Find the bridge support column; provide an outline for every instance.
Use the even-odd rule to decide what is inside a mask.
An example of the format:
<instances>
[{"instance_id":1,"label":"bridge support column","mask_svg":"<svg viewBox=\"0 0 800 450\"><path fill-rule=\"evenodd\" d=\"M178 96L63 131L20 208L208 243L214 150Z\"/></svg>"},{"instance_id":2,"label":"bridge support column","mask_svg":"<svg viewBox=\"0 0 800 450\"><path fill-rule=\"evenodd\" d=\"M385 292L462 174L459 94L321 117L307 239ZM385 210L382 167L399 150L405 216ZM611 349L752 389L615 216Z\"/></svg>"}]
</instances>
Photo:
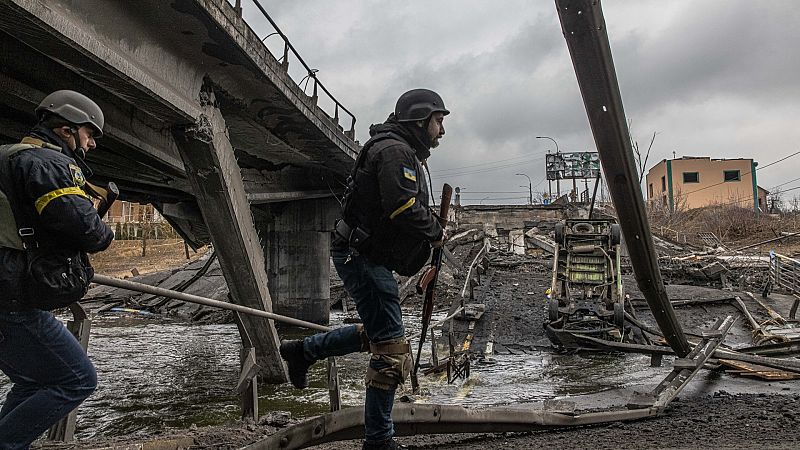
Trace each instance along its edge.
<instances>
[{"instance_id":1,"label":"bridge support column","mask_svg":"<svg viewBox=\"0 0 800 450\"><path fill-rule=\"evenodd\" d=\"M339 206L333 198L306 200L274 204L269 207L273 220L259 224L259 230L265 239L265 249L268 278L275 312L281 314L320 324L327 324L329 320L330 280L330 234L333 223L338 214Z\"/></svg>"},{"instance_id":2,"label":"bridge support column","mask_svg":"<svg viewBox=\"0 0 800 450\"><path fill-rule=\"evenodd\" d=\"M234 303L266 311L272 312L272 301L267 286L264 254L254 224L238 164L235 158L233 148L227 136L225 122L221 113L213 104L213 95L208 94L211 98L202 107L202 111L193 126L173 129L173 135L186 168L186 172L206 224ZM256 349L257 362L261 369L260 375L266 382L279 383L287 379L284 365L278 351L279 338L273 323L264 318L242 315L242 323Z\"/></svg>"}]
</instances>

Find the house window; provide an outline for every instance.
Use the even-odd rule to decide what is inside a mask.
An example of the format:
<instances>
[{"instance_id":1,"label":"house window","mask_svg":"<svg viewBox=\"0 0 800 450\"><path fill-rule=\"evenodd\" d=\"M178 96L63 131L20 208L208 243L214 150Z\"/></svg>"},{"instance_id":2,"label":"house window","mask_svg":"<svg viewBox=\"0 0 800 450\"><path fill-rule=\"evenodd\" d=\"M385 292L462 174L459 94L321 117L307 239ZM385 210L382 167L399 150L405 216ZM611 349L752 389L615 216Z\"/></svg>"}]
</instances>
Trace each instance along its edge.
<instances>
[{"instance_id":1,"label":"house window","mask_svg":"<svg viewBox=\"0 0 800 450\"><path fill-rule=\"evenodd\" d=\"M725 170L724 173L724 181L727 182L731 182L740 181L740 171L738 170Z\"/></svg>"},{"instance_id":2,"label":"house window","mask_svg":"<svg viewBox=\"0 0 800 450\"><path fill-rule=\"evenodd\" d=\"M648 197L652 199L654 196L653 188L653 184L651 182L648 186Z\"/></svg>"},{"instance_id":3,"label":"house window","mask_svg":"<svg viewBox=\"0 0 800 450\"><path fill-rule=\"evenodd\" d=\"M697 172L683 172L683 183L699 183L699 173Z\"/></svg>"},{"instance_id":4,"label":"house window","mask_svg":"<svg viewBox=\"0 0 800 450\"><path fill-rule=\"evenodd\" d=\"M661 184L662 192L666 191L666 180L665 176L662 176L661 179Z\"/></svg>"}]
</instances>

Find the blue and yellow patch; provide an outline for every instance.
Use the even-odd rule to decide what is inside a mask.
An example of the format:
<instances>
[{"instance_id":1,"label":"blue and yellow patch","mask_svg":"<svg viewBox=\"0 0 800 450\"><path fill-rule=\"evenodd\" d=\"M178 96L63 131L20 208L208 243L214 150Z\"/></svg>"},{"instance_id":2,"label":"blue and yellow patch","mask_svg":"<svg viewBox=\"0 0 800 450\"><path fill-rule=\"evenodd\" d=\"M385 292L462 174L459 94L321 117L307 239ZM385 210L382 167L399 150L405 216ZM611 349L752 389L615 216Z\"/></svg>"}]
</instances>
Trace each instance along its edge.
<instances>
[{"instance_id":1,"label":"blue and yellow patch","mask_svg":"<svg viewBox=\"0 0 800 450\"><path fill-rule=\"evenodd\" d=\"M410 168L404 167L403 168L403 172L404 177L412 181L416 182L417 180L416 175L416 171Z\"/></svg>"},{"instance_id":2,"label":"blue and yellow patch","mask_svg":"<svg viewBox=\"0 0 800 450\"><path fill-rule=\"evenodd\" d=\"M77 165L69 164L69 168L71 172L73 180L76 186L80 187L84 186L86 181L84 176L81 170Z\"/></svg>"}]
</instances>

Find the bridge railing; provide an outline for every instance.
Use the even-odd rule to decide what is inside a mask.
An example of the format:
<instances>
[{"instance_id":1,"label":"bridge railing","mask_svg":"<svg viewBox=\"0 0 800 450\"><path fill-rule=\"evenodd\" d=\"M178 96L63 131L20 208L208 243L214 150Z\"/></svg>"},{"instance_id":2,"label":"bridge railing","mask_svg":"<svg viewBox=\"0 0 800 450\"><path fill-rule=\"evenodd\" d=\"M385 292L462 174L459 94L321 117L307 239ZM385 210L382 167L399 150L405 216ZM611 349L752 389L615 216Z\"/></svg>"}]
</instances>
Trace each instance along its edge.
<instances>
[{"instance_id":1,"label":"bridge railing","mask_svg":"<svg viewBox=\"0 0 800 450\"><path fill-rule=\"evenodd\" d=\"M266 48L270 50L266 43L266 39L274 35L278 35L283 41L283 54L278 60L288 75L290 52L296 58L305 70L306 75L296 84L301 87L305 93L309 83L313 83L312 87L313 91L311 98L314 104L318 105L318 95L320 90L333 102L334 112L332 119L340 129L344 128L339 124L340 118L340 111L350 117L350 129L344 133L353 140L355 137L355 126L356 118L345 106L341 104L319 80L316 75L319 69L312 69L303 59L286 36L266 11L258 0L250 0L267 20L275 31L266 35L262 40ZM242 15L242 0L235 0L234 8L241 18ZM305 82L304 86L301 85Z\"/></svg>"},{"instance_id":2,"label":"bridge railing","mask_svg":"<svg viewBox=\"0 0 800 450\"><path fill-rule=\"evenodd\" d=\"M795 300L790 310L790 319L795 320L797 311L800 306L800 261L796 259L771 251L770 254L769 279L768 283L764 290L763 295L766 298L773 289L783 289L789 294L794 296Z\"/></svg>"}]
</instances>

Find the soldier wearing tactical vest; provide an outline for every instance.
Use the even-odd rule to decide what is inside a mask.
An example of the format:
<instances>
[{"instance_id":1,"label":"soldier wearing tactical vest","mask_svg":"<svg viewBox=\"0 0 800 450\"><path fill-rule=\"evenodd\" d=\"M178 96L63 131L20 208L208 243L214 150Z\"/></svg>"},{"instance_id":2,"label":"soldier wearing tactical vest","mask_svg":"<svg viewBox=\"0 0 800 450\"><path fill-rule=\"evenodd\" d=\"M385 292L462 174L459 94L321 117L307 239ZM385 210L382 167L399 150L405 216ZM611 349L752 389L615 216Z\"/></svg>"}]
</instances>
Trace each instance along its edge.
<instances>
[{"instance_id":1,"label":"soldier wearing tactical vest","mask_svg":"<svg viewBox=\"0 0 800 450\"><path fill-rule=\"evenodd\" d=\"M347 291L355 302L363 325L343 327L330 332L317 334L301 340L282 341L280 352L287 363L290 380L296 388L307 388L307 371L315 361L360 351L368 351L372 354L366 376L365 425L364 449L390 449L401 448L393 438L394 432L391 416L396 388L405 381L412 368L410 348L404 332L397 284L392 271L408 276L416 274L426 262L433 246L440 246L448 237L429 207L429 193L423 169L431 152L444 134L443 119L449 113L438 93L425 89L416 89L405 93L398 99L395 109L384 124L370 126L371 139L363 146L352 172L343 207L343 220L338 221L331 248L334 265Z\"/></svg>"},{"instance_id":2,"label":"soldier wearing tactical vest","mask_svg":"<svg viewBox=\"0 0 800 450\"><path fill-rule=\"evenodd\" d=\"M86 179L91 173L84 159L87 153L95 148L95 139L101 136L104 123L103 113L94 101L74 91L60 90L46 96L35 110L39 122L19 144L0 146L0 321L0 368L10 379L13 385L0 410L0 449L23 449L82 402L95 390L97 381L94 367L76 339L49 311L83 296L93 273L86 254L106 249L112 243L113 233L99 216L86 192Z\"/></svg>"}]
</instances>

